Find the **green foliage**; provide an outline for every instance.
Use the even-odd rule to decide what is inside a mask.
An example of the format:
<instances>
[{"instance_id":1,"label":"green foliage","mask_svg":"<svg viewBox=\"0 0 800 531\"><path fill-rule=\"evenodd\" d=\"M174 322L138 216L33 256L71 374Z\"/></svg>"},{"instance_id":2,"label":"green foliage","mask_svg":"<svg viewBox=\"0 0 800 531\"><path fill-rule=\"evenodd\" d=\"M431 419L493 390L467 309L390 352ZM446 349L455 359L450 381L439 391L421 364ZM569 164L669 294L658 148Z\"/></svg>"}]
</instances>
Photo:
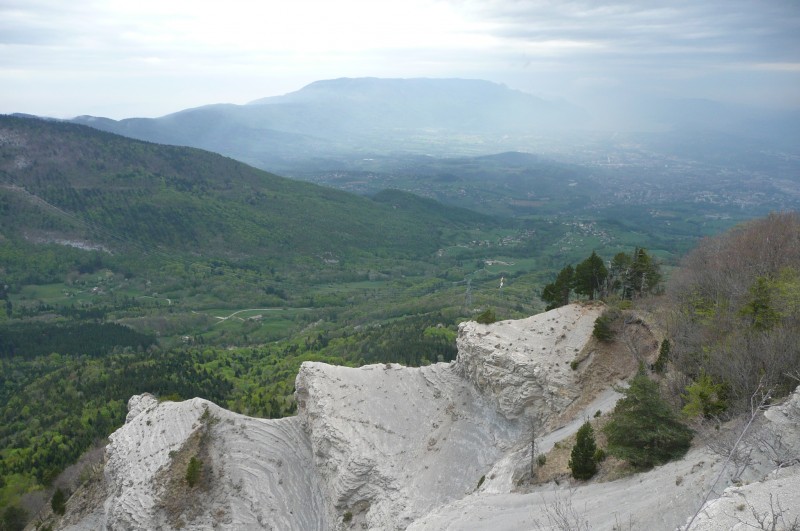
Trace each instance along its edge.
<instances>
[{"instance_id":1,"label":"green foliage","mask_svg":"<svg viewBox=\"0 0 800 531\"><path fill-rule=\"evenodd\" d=\"M575 277L574 269L571 265L567 265L559 273L554 283L546 284L542 290L541 299L547 304L546 311L569 304L570 293L573 288Z\"/></svg>"},{"instance_id":2,"label":"green foliage","mask_svg":"<svg viewBox=\"0 0 800 531\"><path fill-rule=\"evenodd\" d=\"M686 394L681 395L686 403L682 410L683 414L690 418L695 418L699 416L706 418L711 418L717 416L725 411L728 407L727 400L727 386L723 383L715 383L709 375L702 372L699 377L686 388Z\"/></svg>"},{"instance_id":3,"label":"green foliage","mask_svg":"<svg viewBox=\"0 0 800 531\"><path fill-rule=\"evenodd\" d=\"M66 496L61 488L56 488L56 489L51 499L51 507L54 513L61 515L65 514L66 506Z\"/></svg>"},{"instance_id":4,"label":"green foliage","mask_svg":"<svg viewBox=\"0 0 800 531\"><path fill-rule=\"evenodd\" d=\"M730 412L750 411L750 398L758 388L769 388L776 398L791 392L798 383L792 376L800 371L800 249L800 216L795 212L787 212L756 220L716 237L707 239L686 257L684 267L673 274L670 282L671 300L675 301L671 334L671 355L675 367L679 367L693 378L704 375L711 380L696 382L690 414L703 415L719 409L713 384L724 383L724 402Z\"/></svg>"},{"instance_id":5,"label":"green foliage","mask_svg":"<svg viewBox=\"0 0 800 531\"><path fill-rule=\"evenodd\" d=\"M491 324L497 321L495 313L492 309L487 309L476 317L476 322L483 324Z\"/></svg>"},{"instance_id":6,"label":"green foliage","mask_svg":"<svg viewBox=\"0 0 800 531\"><path fill-rule=\"evenodd\" d=\"M353 517L353 513L352 512L348 510L343 515L343 522L346 524L351 522Z\"/></svg>"},{"instance_id":7,"label":"green foliage","mask_svg":"<svg viewBox=\"0 0 800 531\"><path fill-rule=\"evenodd\" d=\"M189 461L186 472L185 477L186 482L190 488L194 487L198 482L201 476L203 464L202 460L198 459L196 456L192 456Z\"/></svg>"},{"instance_id":8,"label":"green foliage","mask_svg":"<svg viewBox=\"0 0 800 531\"><path fill-rule=\"evenodd\" d=\"M692 431L679 421L677 417L660 395L657 383L651 380L641 371L631 380L629 388L620 391L625 395L617 403L609 421L603 429L608 441L607 449L609 454L627 461L636 469L645 470L683 456L688 451L692 438Z\"/></svg>"},{"instance_id":9,"label":"green foliage","mask_svg":"<svg viewBox=\"0 0 800 531\"><path fill-rule=\"evenodd\" d=\"M624 253L617 253L612 260L609 272L609 289L617 293L624 299L630 299L657 291L662 281L660 266L656 260L648 254L644 248L637 247L631 255Z\"/></svg>"},{"instance_id":10,"label":"green foliage","mask_svg":"<svg viewBox=\"0 0 800 531\"><path fill-rule=\"evenodd\" d=\"M128 327L113 323L49 323L23 322L0 327L0 358L5 357L20 356L28 359L51 354L55 352L68 355L84 355L95 357L103 355L115 348L131 347L137 349L143 349L155 344L155 338L135 331Z\"/></svg>"},{"instance_id":11,"label":"green foliage","mask_svg":"<svg viewBox=\"0 0 800 531\"><path fill-rule=\"evenodd\" d=\"M779 311L774 307L773 301L777 287L775 282L766 277L758 277L749 289L749 299L742 307L739 311L740 315L747 318L750 322L752 327L757 330L765 331L769 330L779 322L781 315Z\"/></svg>"},{"instance_id":12,"label":"green foliage","mask_svg":"<svg viewBox=\"0 0 800 531\"><path fill-rule=\"evenodd\" d=\"M15 505L9 505L4 509L2 516L2 531L22 531L25 527L28 517L27 512L23 509Z\"/></svg>"},{"instance_id":13,"label":"green foliage","mask_svg":"<svg viewBox=\"0 0 800 531\"><path fill-rule=\"evenodd\" d=\"M618 312L608 309L607 308L595 321L593 329L593 336L599 340L605 342L609 342L614 339L615 335L612 325L619 316Z\"/></svg>"},{"instance_id":14,"label":"green foliage","mask_svg":"<svg viewBox=\"0 0 800 531\"><path fill-rule=\"evenodd\" d=\"M660 344L658 357L653 365L653 371L658 374L663 374L665 371L670 358L670 343L668 339L664 339Z\"/></svg>"},{"instance_id":15,"label":"green foliage","mask_svg":"<svg viewBox=\"0 0 800 531\"><path fill-rule=\"evenodd\" d=\"M480 488L485 481L485 475L482 475L477 484L476 490Z\"/></svg>"},{"instance_id":16,"label":"green foliage","mask_svg":"<svg viewBox=\"0 0 800 531\"><path fill-rule=\"evenodd\" d=\"M608 271L602 259L593 251L591 255L584 261L576 265L574 276L574 289L576 293L588 296L590 300L594 299L596 295L599 295L605 284L606 279L608 275Z\"/></svg>"},{"instance_id":17,"label":"green foliage","mask_svg":"<svg viewBox=\"0 0 800 531\"><path fill-rule=\"evenodd\" d=\"M545 454L538 454L536 458L536 462L539 467L544 466L546 463L547 459Z\"/></svg>"},{"instance_id":18,"label":"green foliage","mask_svg":"<svg viewBox=\"0 0 800 531\"><path fill-rule=\"evenodd\" d=\"M605 460L607 456L606 451L602 448L598 447L595 451L594 456L594 460L596 463L600 463L604 461Z\"/></svg>"},{"instance_id":19,"label":"green foliage","mask_svg":"<svg viewBox=\"0 0 800 531\"><path fill-rule=\"evenodd\" d=\"M597 449L593 428L587 420L579 429L576 436L576 443L571 452L571 456L568 465L572 472L572 476L577 479L587 480L594 476L597 471L597 463L595 456Z\"/></svg>"}]
</instances>

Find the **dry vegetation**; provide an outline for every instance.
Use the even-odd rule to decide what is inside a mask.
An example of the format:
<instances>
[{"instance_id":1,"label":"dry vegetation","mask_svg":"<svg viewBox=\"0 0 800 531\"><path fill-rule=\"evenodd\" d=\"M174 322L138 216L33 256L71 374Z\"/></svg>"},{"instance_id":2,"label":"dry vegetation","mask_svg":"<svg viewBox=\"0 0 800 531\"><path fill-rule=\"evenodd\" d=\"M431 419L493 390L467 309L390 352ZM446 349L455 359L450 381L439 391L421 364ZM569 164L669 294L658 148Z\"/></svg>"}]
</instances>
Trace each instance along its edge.
<instances>
[{"instance_id":1,"label":"dry vegetation","mask_svg":"<svg viewBox=\"0 0 800 531\"><path fill-rule=\"evenodd\" d=\"M748 223L720 236L706 239L688 255L668 286L669 312L665 327L673 345L672 360L684 375L672 380L671 390L674 397L684 393L686 386L705 374L715 383L725 385L725 400L731 414L748 409L750 398L759 386L770 389L776 397L789 393L797 384L796 377L800 371L800 216L795 213L782 213Z\"/></svg>"},{"instance_id":2,"label":"dry vegetation","mask_svg":"<svg viewBox=\"0 0 800 531\"><path fill-rule=\"evenodd\" d=\"M187 440L180 449L171 454L171 463L157 474L155 484L161 486L160 499L157 505L165 514L171 528L180 529L203 513L205 509L206 495L211 488L214 478L214 472L209 449L212 429L217 420L207 409L200 420L201 424ZM187 481L187 474L193 457L201 463L192 481Z\"/></svg>"}]
</instances>

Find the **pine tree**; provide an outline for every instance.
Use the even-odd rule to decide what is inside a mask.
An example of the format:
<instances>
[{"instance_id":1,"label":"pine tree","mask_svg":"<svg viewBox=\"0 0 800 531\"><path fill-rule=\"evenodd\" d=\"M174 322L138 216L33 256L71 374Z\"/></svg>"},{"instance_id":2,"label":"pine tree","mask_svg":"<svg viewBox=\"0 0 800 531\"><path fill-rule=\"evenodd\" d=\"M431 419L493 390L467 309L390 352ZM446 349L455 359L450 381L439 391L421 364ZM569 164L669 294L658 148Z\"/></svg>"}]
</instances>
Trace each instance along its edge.
<instances>
[{"instance_id":1,"label":"pine tree","mask_svg":"<svg viewBox=\"0 0 800 531\"><path fill-rule=\"evenodd\" d=\"M608 275L608 271L602 259L593 251L589 257L575 267L574 280L574 289L576 293L588 296L590 300L594 299L596 295L599 295Z\"/></svg>"},{"instance_id":2,"label":"pine tree","mask_svg":"<svg viewBox=\"0 0 800 531\"><path fill-rule=\"evenodd\" d=\"M659 353L657 358L653 366L653 371L658 374L663 374L665 370L670 357L670 351L671 347L668 339L664 339L661 344L659 349Z\"/></svg>"},{"instance_id":3,"label":"pine tree","mask_svg":"<svg viewBox=\"0 0 800 531\"><path fill-rule=\"evenodd\" d=\"M660 284L662 277L658 263L648 254L644 248L638 248L634 251L629 278L630 287L639 296L651 292Z\"/></svg>"},{"instance_id":4,"label":"pine tree","mask_svg":"<svg viewBox=\"0 0 800 531\"><path fill-rule=\"evenodd\" d=\"M568 265L559 272L555 282L545 285L541 297L543 301L547 303L546 311L569 304L570 293L573 287L574 281L574 270L572 265Z\"/></svg>"},{"instance_id":5,"label":"pine tree","mask_svg":"<svg viewBox=\"0 0 800 531\"><path fill-rule=\"evenodd\" d=\"M65 514L66 504L66 496L62 489L57 488L52 497L51 502L51 507L54 513L61 515Z\"/></svg>"},{"instance_id":6,"label":"pine tree","mask_svg":"<svg viewBox=\"0 0 800 531\"><path fill-rule=\"evenodd\" d=\"M576 436L576 443L572 450L569 464L573 477L577 479L589 479L595 475L597 471L597 464L595 459L595 455L597 448L593 428L587 420L579 429Z\"/></svg>"},{"instance_id":7,"label":"pine tree","mask_svg":"<svg viewBox=\"0 0 800 531\"><path fill-rule=\"evenodd\" d=\"M692 431L682 423L660 395L657 383L649 379L642 369L632 380L629 387L622 391L625 396L619 400L612 414L611 420L603 429L608 441L608 452L616 457L627 461L637 469L648 469L676 458L682 457L689 449L692 437Z\"/></svg>"}]
</instances>

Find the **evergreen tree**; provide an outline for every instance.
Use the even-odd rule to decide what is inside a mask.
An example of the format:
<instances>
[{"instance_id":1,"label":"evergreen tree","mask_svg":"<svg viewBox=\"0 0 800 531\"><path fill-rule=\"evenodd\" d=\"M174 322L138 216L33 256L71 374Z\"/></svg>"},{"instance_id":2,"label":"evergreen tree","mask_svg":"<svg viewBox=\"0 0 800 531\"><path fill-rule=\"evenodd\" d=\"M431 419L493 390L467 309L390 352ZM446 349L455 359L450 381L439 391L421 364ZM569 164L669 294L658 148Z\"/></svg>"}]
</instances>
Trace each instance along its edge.
<instances>
[{"instance_id":1,"label":"evergreen tree","mask_svg":"<svg viewBox=\"0 0 800 531\"><path fill-rule=\"evenodd\" d=\"M630 282L630 277L632 261L631 256L623 252L615 254L610 264L608 282L610 291L618 292L623 299L631 299L632 288Z\"/></svg>"},{"instance_id":2,"label":"evergreen tree","mask_svg":"<svg viewBox=\"0 0 800 531\"><path fill-rule=\"evenodd\" d=\"M632 380L629 387L621 392L625 395L616 405L610 421L603 429L608 441L608 453L626 461L638 469L648 469L676 458L682 457L688 450L692 439L692 431L678 420L677 416L660 396L657 383L649 379L642 369Z\"/></svg>"},{"instance_id":3,"label":"evergreen tree","mask_svg":"<svg viewBox=\"0 0 800 531\"><path fill-rule=\"evenodd\" d=\"M187 467L187 471L185 477L185 479L190 488L196 485L200 478L202 470L203 462L195 456L192 456Z\"/></svg>"},{"instance_id":4,"label":"evergreen tree","mask_svg":"<svg viewBox=\"0 0 800 531\"><path fill-rule=\"evenodd\" d=\"M15 505L10 505L5 508L2 516L2 520L0 520L1 528L5 531L22 531L26 525L28 517L27 512L23 509Z\"/></svg>"},{"instance_id":5,"label":"evergreen tree","mask_svg":"<svg viewBox=\"0 0 800 531\"><path fill-rule=\"evenodd\" d=\"M575 267L574 280L574 288L576 293L588 296L590 300L594 299L596 295L599 295L603 287L608 276L608 271L602 259L593 251L589 257Z\"/></svg>"},{"instance_id":6,"label":"evergreen tree","mask_svg":"<svg viewBox=\"0 0 800 531\"><path fill-rule=\"evenodd\" d=\"M659 264L648 254L644 248L636 248L633 255L629 278L630 287L636 295L641 296L652 291L661 283L662 277Z\"/></svg>"},{"instance_id":7,"label":"evergreen tree","mask_svg":"<svg viewBox=\"0 0 800 531\"><path fill-rule=\"evenodd\" d=\"M51 507L54 513L61 515L65 514L66 504L66 496L61 488L57 488L52 497L51 502Z\"/></svg>"},{"instance_id":8,"label":"evergreen tree","mask_svg":"<svg viewBox=\"0 0 800 531\"><path fill-rule=\"evenodd\" d=\"M574 281L574 270L572 265L566 265L559 273L554 283L547 284L544 288L541 297L543 301L547 303L546 311L569 304L570 293L573 287Z\"/></svg>"},{"instance_id":9,"label":"evergreen tree","mask_svg":"<svg viewBox=\"0 0 800 531\"><path fill-rule=\"evenodd\" d=\"M595 475L597 471L597 464L595 459L595 455L597 448L593 428L587 420L579 429L576 436L576 444L572 449L569 464L573 477L577 479L589 479Z\"/></svg>"},{"instance_id":10,"label":"evergreen tree","mask_svg":"<svg viewBox=\"0 0 800 531\"><path fill-rule=\"evenodd\" d=\"M653 366L653 371L658 374L662 374L665 372L667 363L668 363L670 355L670 343L668 339L664 339L661 344L659 350L659 354Z\"/></svg>"}]
</instances>

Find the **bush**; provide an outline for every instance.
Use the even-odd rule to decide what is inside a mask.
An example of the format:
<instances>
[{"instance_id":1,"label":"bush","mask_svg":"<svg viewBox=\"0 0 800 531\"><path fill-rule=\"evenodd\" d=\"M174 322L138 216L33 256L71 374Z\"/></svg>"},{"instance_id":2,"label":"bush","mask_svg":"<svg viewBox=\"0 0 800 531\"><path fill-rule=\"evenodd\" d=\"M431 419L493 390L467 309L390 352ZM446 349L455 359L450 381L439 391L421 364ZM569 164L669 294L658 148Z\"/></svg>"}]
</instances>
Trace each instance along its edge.
<instances>
[{"instance_id":1,"label":"bush","mask_svg":"<svg viewBox=\"0 0 800 531\"><path fill-rule=\"evenodd\" d=\"M589 479L595 475L597 471L597 463L595 459L595 454L597 450L593 429L590 423L586 421L577 432L576 443L572 450L569 464L573 477L577 479Z\"/></svg>"},{"instance_id":2,"label":"bush","mask_svg":"<svg viewBox=\"0 0 800 531\"><path fill-rule=\"evenodd\" d=\"M711 377L705 373L701 373L697 380L695 381L686 388L687 393L681 396L687 402L681 411L689 418L695 418L702 415L705 419L717 416L727 409L727 386L723 383L714 383Z\"/></svg>"},{"instance_id":3,"label":"bush","mask_svg":"<svg viewBox=\"0 0 800 531\"><path fill-rule=\"evenodd\" d=\"M544 454L539 454L536 458L537 465L540 467L545 465L547 460L546 455Z\"/></svg>"},{"instance_id":4,"label":"bush","mask_svg":"<svg viewBox=\"0 0 800 531\"><path fill-rule=\"evenodd\" d=\"M613 340L615 334L611 327L613 321L617 318L618 314L615 312L606 310L601 316L596 319L593 330L593 336L599 340L605 342L609 342Z\"/></svg>"},{"instance_id":5,"label":"bush","mask_svg":"<svg viewBox=\"0 0 800 531\"><path fill-rule=\"evenodd\" d=\"M608 453L614 456L627 461L635 468L645 470L683 456L689 449L693 434L691 430L678 420L677 416L660 396L658 385L647 377L641 369L639 373L632 379L629 387L621 391L625 396L618 401L608 423L603 429L608 439Z\"/></svg>"},{"instance_id":6,"label":"bush","mask_svg":"<svg viewBox=\"0 0 800 531\"><path fill-rule=\"evenodd\" d=\"M604 461L606 459L607 455L604 449L602 448L597 448L594 454L594 459L596 463L600 463Z\"/></svg>"},{"instance_id":7,"label":"bush","mask_svg":"<svg viewBox=\"0 0 800 531\"><path fill-rule=\"evenodd\" d=\"M476 321L481 324L491 324L497 321L496 316L494 311L490 309L484 310L484 312L477 316Z\"/></svg>"},{"instance_id":8,"label":"bush","mask_svg":"<svg viewBox=\"0 0 800 531\"><path fill-rule=\"evenodd\" d=\"M187 483L190 487L194 487L197 483L199 481L202 469L203 462L194 455L190 460L188 465L186 474L185 478Z\"/></svg>"}]
</instances>

